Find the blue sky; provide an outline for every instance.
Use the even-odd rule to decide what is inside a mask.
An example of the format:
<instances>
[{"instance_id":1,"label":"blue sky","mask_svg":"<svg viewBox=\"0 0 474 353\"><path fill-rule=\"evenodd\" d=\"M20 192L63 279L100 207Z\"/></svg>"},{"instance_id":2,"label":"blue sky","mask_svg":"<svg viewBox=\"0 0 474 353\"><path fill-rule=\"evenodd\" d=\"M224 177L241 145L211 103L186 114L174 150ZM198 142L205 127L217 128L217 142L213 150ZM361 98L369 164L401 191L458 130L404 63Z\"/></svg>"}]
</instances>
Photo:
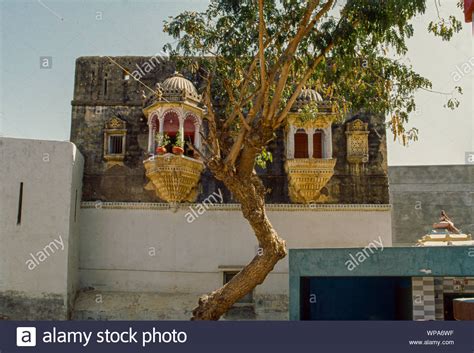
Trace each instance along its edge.
<instances>
[{"instance_id":1,"label":"blue sky","mask_svg":"<svg viewBox=\"0 0 474 353\"><path fill-rule=\"evenodd\" d=\"M55 140L69 140L69 135L75 59L80 56L99 55L152 55L158 53L166 42L172 41L161 31L164 20L185 10L201 10L207 6L208 0L148 1L97 1L1 0L0 123L0 134L7 136ZM407 149L389 141L389 163L393 165L414 164L459 164L464 162L464 152L474 150L473 141L472 89L473 73L465 76L460 83L465 90L461 109L452 113L442 108L445 97L419 92L420 109L412 121L420 130L420 141ZM429 36L425 29L429 19L435 14L432 7L424 18L417 19L416 36L409 43L410 50L408 58L416 69L433 80L435 89L446 91L453 87L452 72L474 55L469 24L451 43L444 43ZM461 11L452 6L453 0L442 0L442 11L457 12L461 19ZM40 69L40 56L52 57L52 69Z\"/></svg>"},{"instance_id":2,"label":"blue sky","mask_svg":"<svg viewBox=\"0 0 474 353\"><path fill-rule=\"evenodd\" d=\"M151 55L160 52L164 44L171 40L162 31L163 21L170 16L178 14L187 9L204 9L208 1L33 1L8 1L2 1L1 14L1 81L2 99L1 103L2 119L1 131L8 136L61 140L69 139L71 102L73 91L75 59L80 56L99 55ZM40 56L52 56L52 69L40 69Z\"/></svg>"}]
</instances>

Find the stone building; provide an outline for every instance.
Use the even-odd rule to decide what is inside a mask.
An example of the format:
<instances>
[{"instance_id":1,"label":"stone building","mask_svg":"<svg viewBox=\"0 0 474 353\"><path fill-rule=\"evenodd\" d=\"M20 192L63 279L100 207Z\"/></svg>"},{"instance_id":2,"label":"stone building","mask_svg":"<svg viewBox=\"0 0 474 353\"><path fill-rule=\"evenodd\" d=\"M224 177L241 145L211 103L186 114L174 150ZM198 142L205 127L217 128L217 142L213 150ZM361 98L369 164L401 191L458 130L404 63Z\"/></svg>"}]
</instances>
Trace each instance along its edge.
<instances>
[{"instance_id":1,"label":"stone building","mask_svg":"<svg viewBox=\"0 0 474 353\"><path fill-rule=\"evenodd\" d=\"M172 64L156 57L116 57L112 61L104 57L83 57L76 60L76 74L72 112L71 140L85 156L84 184L83 201L160 202L154 190L142 187L147 183L143 161L153 152L154 136L151 132L157 132L157 113L163 121L166 114L175 121L165 124L169 134L175 134L180 120L187 113L194 119L193 112L201 109L197 91L198 80L192 77L173 76L175 69ZM280 131L277 139L270 148L275 160L266 171L261 171L263 180L270 191L267 202L272 203L290 203L290 189L285 164L288 159L316 160L319 168L327 168L332 176L320 190L327 204L389 204L384 117L367 114L349 117L344 124L330 124L330 119L322 119L306 126L289 125L286 131ZM107 159L107 123L114 119L123 124L123 149L120 164ZM224 191L224 203L233 203L232 196L207 171L203 172L196 201L200 201L220 188ZM306 89L299 98L295 110L310 102L323 100L315 90ZM157 103L154 91L157 83L163 83L167 96ZM184 126L185 134L190 134L194 123L188 119ZM190 94L181 104L179 95L181 91ZM200 124L203 112L199 112L196 122ZM149 101L143 102L142 91L148 96ZM296 138L297 150L293 151ZM297 113L292 112L293 121ZM173 110L176 106L183 111Z\"/></svg>"},{"instance_id":2,"label":"stone building","mask_svg":"<svg viewBox=\"0 0 474 353\"><path fill-rule=\"evenodd\" d=\"M78 261L57 262L61 257L53 255L48 258L48 267L40 264L32 273L23 262L61 234L64 240L68 231L52 228L51 233L38 235L34 243L20 248L20 240L7 232L1 236L9 239L7 249L19 248L14 267L0 268L12 278L31 278L30 285L39 287L34 293L15 281L0 282L0 314L15 319L65 319L187 319L201 294L210 292L232 278L258 251L256 240L230 192L209 173L188 144L199 146L201 135L206 133L205 116L200 97L201 84L194 76L177 74L173 64L156 57L83 57L77 59L72 109L71 142L78 148L63 162L65 171L71 168L69 161L83 155L83 170L67 173L84 175L75 189L57 184L67 198L40 186L45 177L41 170L29 169L18 179L15 172L35 163L42 150L24 155L21 164L15 162L4 176L12 185L1 193L8 193L7 214L15 214L21 202L15 195L21 181L28 192L23 195L23 201L32 189L67 209L71 209L70 198L77 194L82 206L72 213L78 232L69 232L66 257L78 253ZM382 117L364 113L350 116L342 123L336 122L323 97L309 87L303 91L290 115L289 121L269 148L274 160L258 172L269 190L267 202L268 216L289 248L323 248L364 247L376 238L386 246L392 246L385 131ZM240 301L226 318L269 319L288 319L288 259L283 259L271 272L264 283ZM36 222L55 222L57 215L46 207L34 209L39 218L27 217L31 203L23 202L22 209L25 214L20 225L9 218L2 219L14 233L25 230L25 237L31 236ZM308 123L299 119L300 109L307 104L316 104L320 113ZM36 146L49 143L6 139L4 143L13 149L22 144ZM172 145L183 148L172 153Z\"/></svg>"}]
</instances>

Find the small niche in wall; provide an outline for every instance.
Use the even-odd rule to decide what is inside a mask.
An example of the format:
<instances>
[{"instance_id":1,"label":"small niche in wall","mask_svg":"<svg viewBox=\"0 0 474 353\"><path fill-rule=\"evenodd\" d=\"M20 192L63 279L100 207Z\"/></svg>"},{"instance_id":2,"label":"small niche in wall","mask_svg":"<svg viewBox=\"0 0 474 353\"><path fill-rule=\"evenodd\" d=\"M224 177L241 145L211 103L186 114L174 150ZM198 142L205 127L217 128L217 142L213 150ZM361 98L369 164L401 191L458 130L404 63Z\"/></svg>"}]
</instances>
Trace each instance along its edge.
<instances>
[{"instance_id":1,"label":"small niche in wall","mask_svg":"<svg viewBox=\"0 0 474 353\"><path fill-rule=\"evenodd\" d=\"M109 75L105 74L103 84L103 92L104 96L107 96L108 88L108 76Z\"/></svg>"},{"instance_id":2,"label":"small niche in wall","mask_svg":"<svg viewBox=\"0 0 474 353\"><path fill-rule=\"evenodd\" d=\"M18 204L17 221L17 225L20 225L21 223L22 217L22 213L23 195L23 182L20 183L19 194Z\"/></svg>"},{"instance_id":3,"label":"small niche in wall","mask_svg":"<svg viewBox=\"0 0 474 353\"><path fill-rule=\"evenodd\" d=\"M74 211L74 222L76 222L77 208L77 200L78 192L76 188L75 192L75 196Z\"/></svg>"}]
</instances>

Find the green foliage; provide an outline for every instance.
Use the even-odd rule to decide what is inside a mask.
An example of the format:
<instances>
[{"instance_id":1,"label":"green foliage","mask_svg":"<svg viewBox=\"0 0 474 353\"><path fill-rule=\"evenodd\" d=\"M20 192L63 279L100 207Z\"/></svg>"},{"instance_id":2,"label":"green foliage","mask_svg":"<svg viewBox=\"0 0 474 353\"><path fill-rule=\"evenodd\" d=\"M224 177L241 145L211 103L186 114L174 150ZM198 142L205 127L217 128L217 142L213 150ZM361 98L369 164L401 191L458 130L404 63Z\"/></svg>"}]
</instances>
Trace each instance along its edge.
<instances>
[{"instance_id":1,"label":"green foliage","mask_svg":"<svg viewBox=\"0 0 474 353\"><path fill-rule=\"evenodd\" d=\"M184 144L184 139L183 141L182 135L180 131L178 131L175 138L175 143L174 141L173 146L179 147L183 148Z\"/></svg>"},{"instance_id":2,"label":"green foliage","mask_svg":"<svg viewBox=\"0 0 474 353\"><path fill-rule=\"evenodd\" d=\"M415 92L420 89L430 90L432 86L430 80L418 74L404 60L408 50L405 42L415 33L411 22L414 17L425 12L428 0L348 0L332 7L330 11L322 16L315 26L300 42L295 53L291 58L290 74L279 102L280 111L287 105L289 99L316 56L332 43L332 48L316 68L306 85L315 88L343 119L348 112L364 111L388 116L388 124L395 137L406 143L417 138L416 129L405 130L410 114L416 111ZM248 74L249 67L258 53L259 34L258 0L211 0L208 8L204 12L186 11L165 22L164 31L177 40L176 46L166 45L165 50L177 61L180 67L201 74L212 72L212 96L215 101L218 129L225 124L228 117L238 108L244 116L254 107L255 100L245 98L261 89L260 69ZM265 39L268 44L264 50L265 68L267 72L276 67L279 76L278 68L290 41L297 32L306 7L309 1L295 0L264 0ZM462 27L453 15L428 26L428 31L448 41ZM302 119L313 119L319 109L315 104L305 109ZM230 123L232 131L231 136L235 137L243 126L237 122ZM268 101L276 95L276 82L269 83ZM246 78L250 81L249 90L243 95L240 89ZM320 11L329 0L321 0L314 13ZM453 108L460 104L453 99L447 102L447 107Z\"/></svg>"},{"instance_id":3,"label":"green foliage","mask_svg":"<svg viewBox=\"0 0 474 353\"><path fill-rule=\"evenodd\" d=\"M273 158L272 153L266 150L266 148L263 148L260 154L257 155L255 161L258 166L262 169L266 169L267 165L267 163L271 163L273 162Z\"/></svg>"},{"instance_id":4,"label":"green foliage","mask_svg":"<svg viewBox=\"0 0 474 353\"><path fill-rule=\"evenodd\" d=\"M449 16L448 20L444 19L440 19L436 22L433 21L429 23L428 30L438 36L442 38L442 40L449 41L455 33L459 32L462 28L462 23L453 16Z\"/></svg>"},{"instance_id":5,"label":"green foliage","mask_svg":"<svg viewBox=\"0 0 474 353\"><path fill-rule=\"evenodd\" d=\"M162 147L166 146L171 143L170 137L165 133L157 133L155 137L156 143L157 141L158 146Z\"/></svg>"},{"instance_id":6,"label":"green foliage","mask_svg":"<svg viewBox=\"0 0 474 353\"><path fill-rule=\"evenodd\" d=\"M453 97L449 98L447 102L444 106L445 107L450 109L453 110L458 107L459 107L460 103L456 96L451 96ZM459 85L454 88L454 92L461 94L463 93L462 89Z\"/></svg>"}]
</instances>

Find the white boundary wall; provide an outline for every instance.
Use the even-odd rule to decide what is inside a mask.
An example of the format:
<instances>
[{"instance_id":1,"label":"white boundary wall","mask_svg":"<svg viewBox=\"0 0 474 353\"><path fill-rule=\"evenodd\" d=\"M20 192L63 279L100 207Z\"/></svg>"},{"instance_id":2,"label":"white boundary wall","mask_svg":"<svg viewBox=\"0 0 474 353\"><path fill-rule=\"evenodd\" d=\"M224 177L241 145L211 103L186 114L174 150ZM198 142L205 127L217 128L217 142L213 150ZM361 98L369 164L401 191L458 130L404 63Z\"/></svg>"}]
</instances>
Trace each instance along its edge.
<instances>
[{"instance_id":1,"label":"white boundary wall","mask_svg":"<svg viewBox=\"0 0 474 353\"><path fill-rule=\"evenodd\" d=\"M250 227L236 205L216 205L200 216L193 223L187 223L186 214L193 205L183 206L177 210L168 209L165 204L151 204L86 202L81 211L81 242L80 275L82 287L92 287L104 291L150 291L166 293L204 293L223 285L223 269L236 269L248 263L258 250L256 241ZM325 205L312 207L299 205L268 205L268 214L277 231L287 242L287 248L364 247L375 240L382 239L384 247L392 246L390 205ZM256 294L288 294L288 263L287 258L279 263L263 284L256 289Z\"/></svg>"},{"instance_id":2,"label":"white boundary wall","mask_svg":"<svg viewBox=\"0 0 474 353\"><path fill-rule=\"evenodd\" d=\"M18 300L18 305L28 298L61 298L64 302L62 310L66 314L66 309L71 307L79 283L78 268L80 199L82 191L83 157L74 145L69 142L6 138L0 138L0 296L3 292L12 300ZM18 223L20 188L22 182L23 188L21 211L21 222ZM42 251L47 257L40 257Z\"/></svg>"}]
</instances>

